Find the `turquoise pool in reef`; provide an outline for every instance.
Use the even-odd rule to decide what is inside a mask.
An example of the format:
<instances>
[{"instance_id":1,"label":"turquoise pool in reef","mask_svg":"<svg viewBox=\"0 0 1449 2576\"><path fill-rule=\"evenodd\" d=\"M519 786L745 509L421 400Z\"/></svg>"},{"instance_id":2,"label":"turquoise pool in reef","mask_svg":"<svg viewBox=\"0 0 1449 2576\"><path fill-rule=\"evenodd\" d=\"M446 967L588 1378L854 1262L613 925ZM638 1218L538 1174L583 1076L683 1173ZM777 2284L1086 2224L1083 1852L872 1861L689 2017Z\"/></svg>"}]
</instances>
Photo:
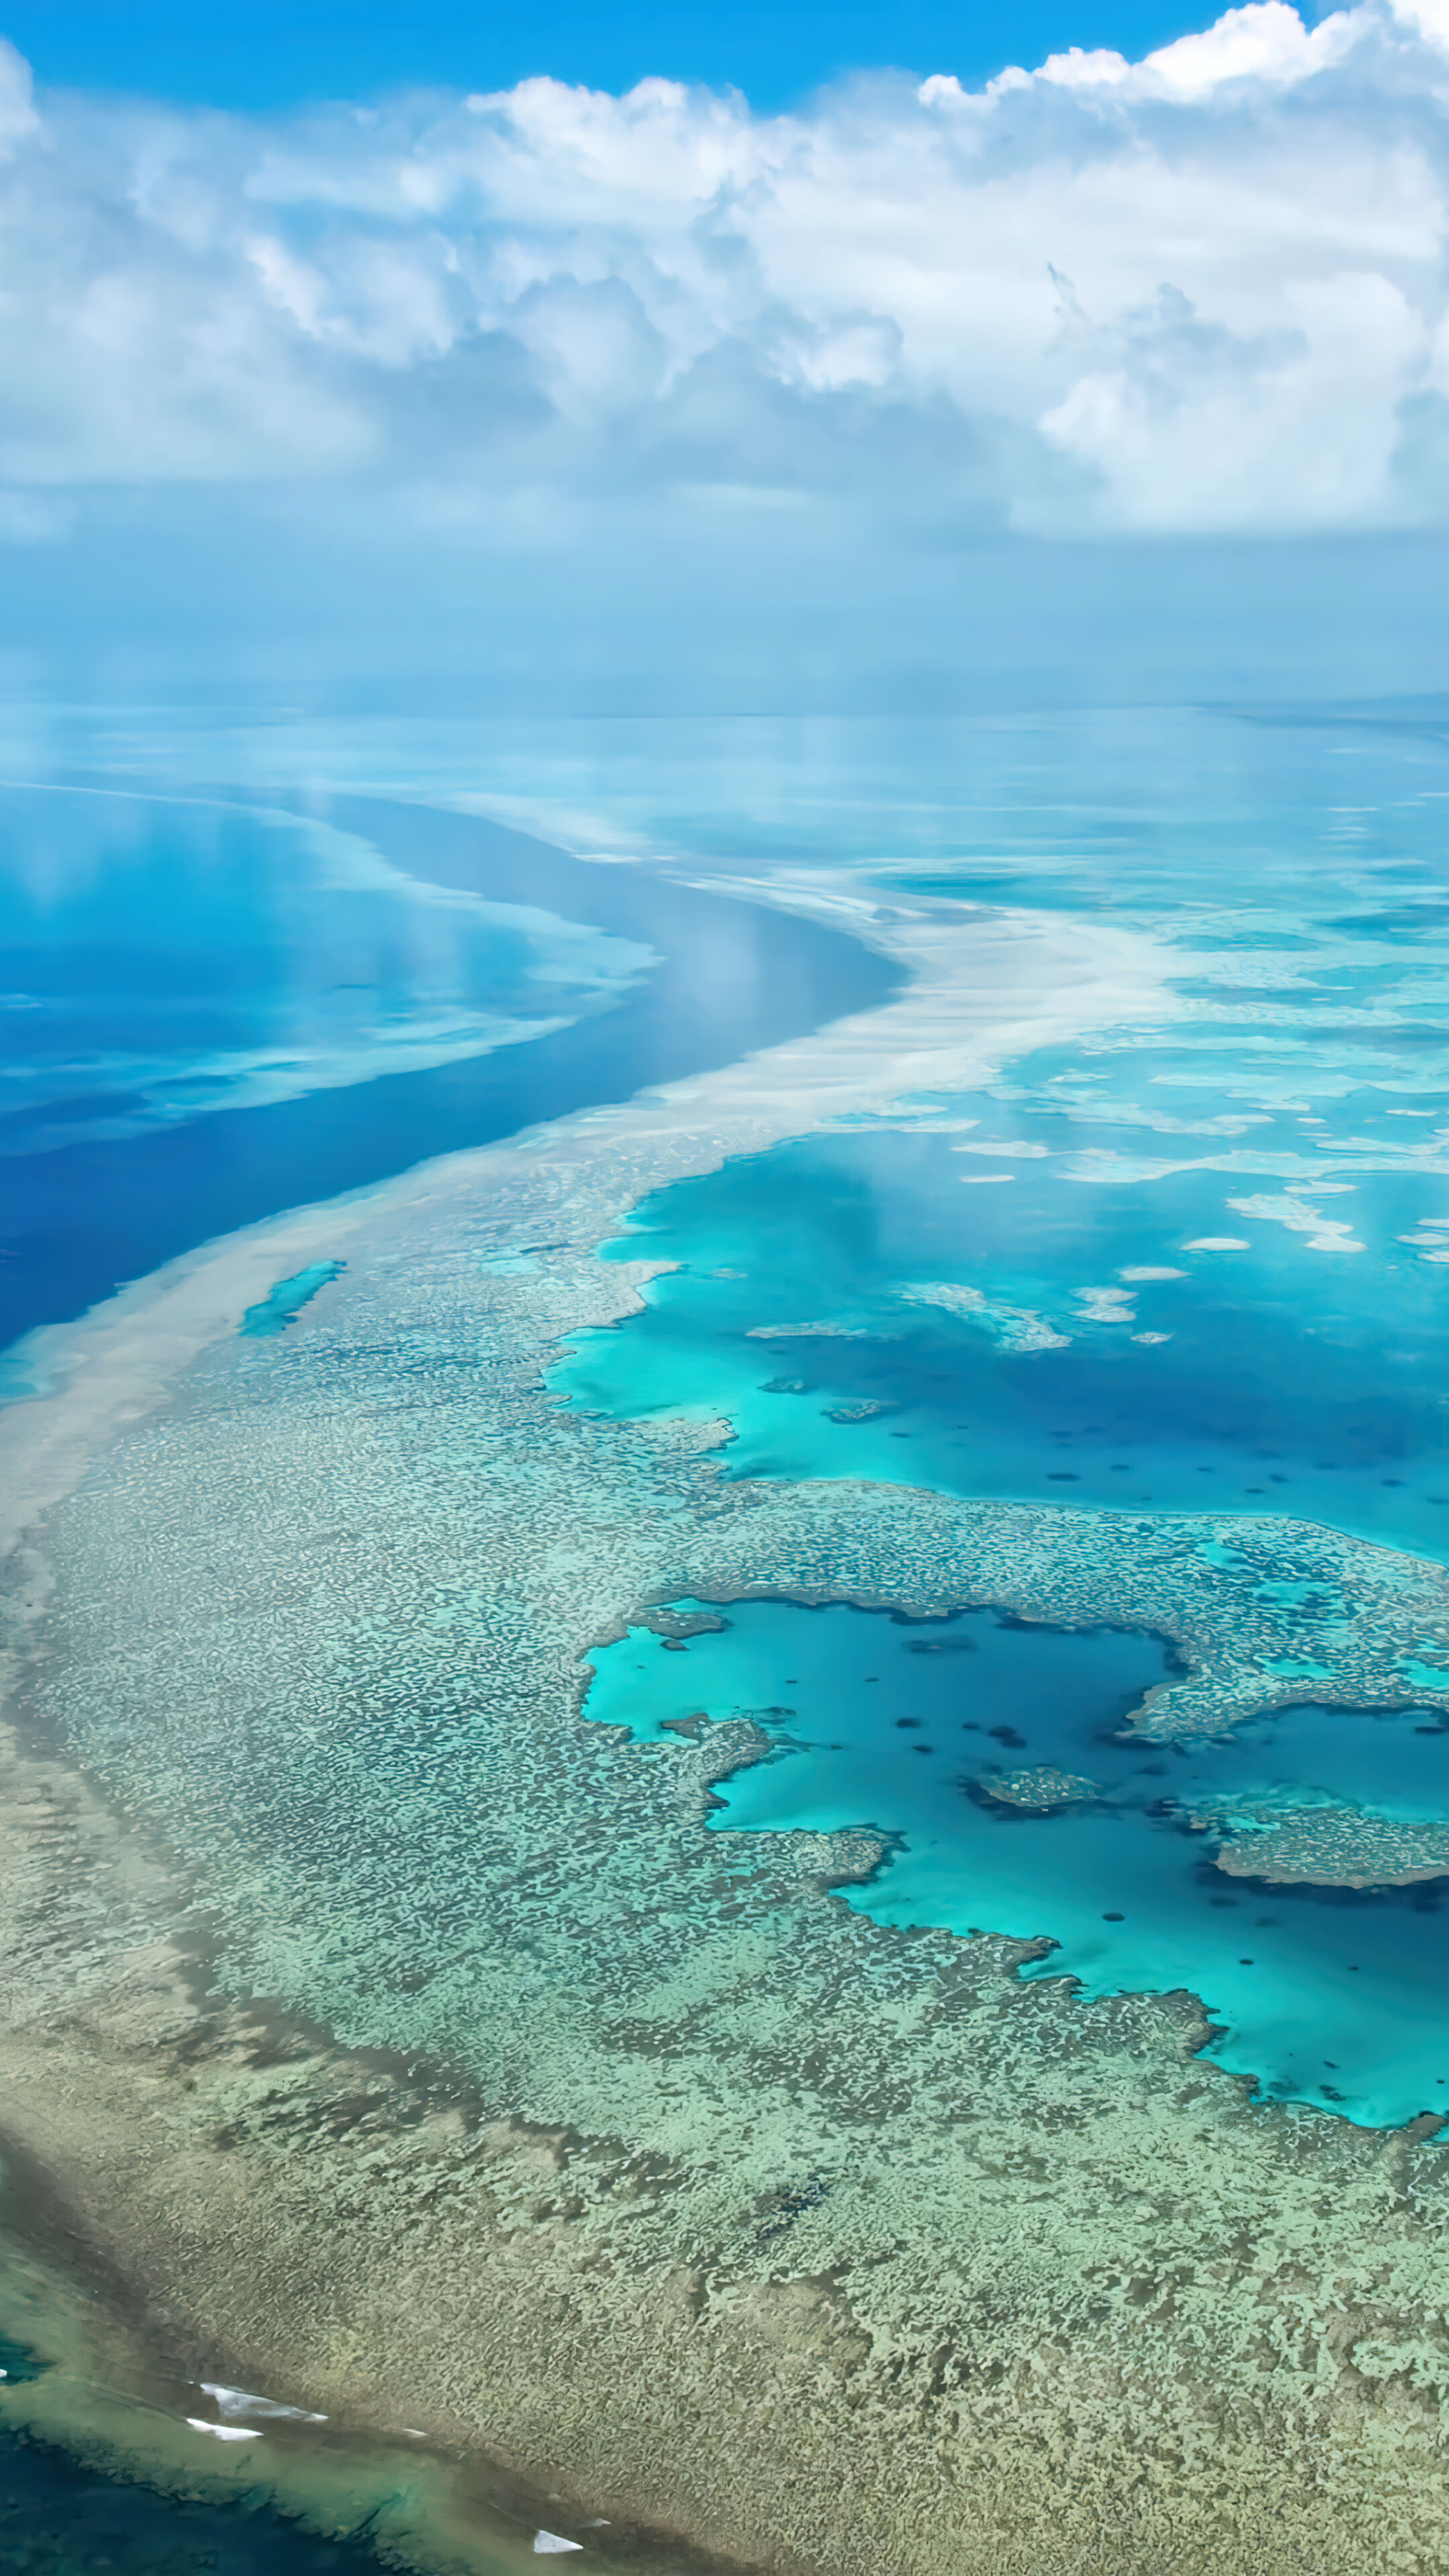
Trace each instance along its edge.
<instances>
[{"instance_id":1,"label":"turquoise pool in reef","mask_svg":"<svg viewBox=\"0 0 1449 2576\"><path fill-rule=\"evenodd\" d=\"M1246 1726L1219 1744L1176 1745L1131 1738L1123 1721L1169 1666L1155 1641L1106 1631L1073 1634L1020 1626L978 1611L943 1622L905 1622L851 1608L750 1600L718 1606L721 1628L666 1641L646 1625L594 1652L586 1714L652 1741L702 1713L717 1722L750 1715L773 1740L773 1754L719 1784L718 1831L824 1830L869 1823L893 1839L874 1878L841 1894L881 1923L1002 1932L1057 1945L1027 1975L1075 1974L1093 1992L1191 1988L1231 2040L1230 2063L1255 2074L1270 2097L1315 2100L1373 2118L1388 2064L1418 2063L1426 2108L1449 2108L1449 2034L1439 2004L1449 1985L1449 1911L1442 1879L1377 1892L1227 1877L1214 1863L1215 1835L1191 1824L1193 1814L1267 1800L1334 1800L1449 1826L1449 1730L1415 1712L1372 1715L1305 1705Z\"/></svg>"},{"instance_id":2,"label":"turquoise pool in reef","mask_svg":"<svg viewBox=\"0 0 1449 2576\"><path fill-rule=\"evenodd\" d=\"M1163 1045L1158 1098L1151 1055L1105 1056L1086 1070L1050 1056L1020 1066L1009 1086L940 1103L938 1117L796 1141L652 1196L613 1251L677 1265L646 1288L646 1311L619 1328L573 1336L552 1380L562 1397L622 1417L728 1417L730 1475L863 1475L981 1496L1140 1508L1287 1511L1398 1546L1444 1551L1449 1534L1449 1164L1437 1147L1438 1110L1405 1122L1402 1100L1375 1090L1341 1098L1305 1139L1301 1112L1254 1106L1229 1135L1140 1136L1139 1103L1172 1117L1175 1049Z\"/></svg>"},{"instance_id":3,"label":"turquoise pool in reef","mask_svg":"<svg viewBox=\"0 0 1449 2576\"><path fill-rule=\"evenodd\" d=\"M1414 721L1242 725L1206 717L1025 725L994 746L970 811L924 797L865 874L880 894L1077 910L1143 930L1161 945L1169 976L1161 1010L1021 1054L989 1082L913 1091L893 1114L851 1118L646 1197L607 1256L668 1265L622 1325L568 1336L549 1379L560 1402L618 1420L725 1422L724 1479L861 1477L979 1497L1129 1511L1287 1514L1441 1561L1449 1549L1449 1001L1442 743ZM1116 1747L1097 1684L1147 1686L1153 1648L1120 1640L994 1640L982 1621L969 1657L905 1665L925 1731L875 1727L867 1671L909 1652L903 1641L859 1647L860 1618L745 1606L726 1639L695 1639L685 1666L710 1710L791 1700L781 1675L813 1671L795 1719L766 1719L797 1750L730 1783L726 1825L876 1823L899 1838L875 1882L847 1898L882 1919L1044 1934L1093 1988L1191 1986L1224 2029L1223 2055L1276 2090L1366 2110L1389 2060L1414 2068L1428 2107L1449 2075L1441 2031L1449 1981L1445 1877L1381 1887L1230 1879L1178 1812L1188 1792L1246 1803L1413 1820L1433 1839L1449 1808L1449 1743L1415 1710L1369 1719L1307 1706L1210 1753ZM971 1794L970 1735L938 1712L956 1689L982 1694L1005 1725L1025 1692L1034 1758L1111 1783L1101 1803L1027 1818ZM665 1715L674 1660L649 1649L643 1732ZM608 1648L588 1708L603 1715L624 1689L624 1648ZM840 818L843 835L880 829L880 806ZM1062 1676L1036 1707L1032 1674Z\"/></svg>"},{"instance_id":4,"label":"turquoise pool in reef","mask_svg":"<svg viewBox=\"0 0 1449 2576\"><path fill-rule=\"evenodd\" d=\"M275 1283L264 1298L245 1310L240 1330L244 1337L255 1339L273 1338L284 1331L303 1311L320 1290L342 1274L345 1264L337 1260L325 1260L308 1266L302 1271Z\"/></svg>"}]
</instances>

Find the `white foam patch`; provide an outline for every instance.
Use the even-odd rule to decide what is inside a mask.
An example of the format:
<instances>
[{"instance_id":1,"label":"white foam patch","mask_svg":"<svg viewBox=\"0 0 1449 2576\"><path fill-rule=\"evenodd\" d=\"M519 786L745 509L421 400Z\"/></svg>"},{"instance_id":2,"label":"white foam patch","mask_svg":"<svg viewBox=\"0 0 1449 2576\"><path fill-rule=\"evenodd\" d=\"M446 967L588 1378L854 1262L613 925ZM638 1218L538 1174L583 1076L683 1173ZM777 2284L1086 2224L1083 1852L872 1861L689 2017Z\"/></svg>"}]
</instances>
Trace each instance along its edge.
<instances>
[{"instance_id":1,"label":"white foam patch","mask_svg":"<svg viewBox=\"0 0 1449 2576\"><path fill-rule=\"evenodd\" d=\"M1449 1217L1427 1217L1417 1220L1414 1232L1399 1235L1396 1239L1399 1243L1422 1253L1428 1262L1441 1264L1449 1262L1449 1241L1446 1237L1446 1231L1449 1227Z\"/></svg>"},{"instance_id":2,"label":"white foam patch","mask_svg":"<svg viewBox=\"0 0 1449 2576\"><path fill-rule=\"evenodd\" d=\"M219 2383L200 2383L203 2393L209 2396L225 2421L237 2421L249 2417L317 2423L326 2422L326 2416Z\"/></svg>"}]
</instances>

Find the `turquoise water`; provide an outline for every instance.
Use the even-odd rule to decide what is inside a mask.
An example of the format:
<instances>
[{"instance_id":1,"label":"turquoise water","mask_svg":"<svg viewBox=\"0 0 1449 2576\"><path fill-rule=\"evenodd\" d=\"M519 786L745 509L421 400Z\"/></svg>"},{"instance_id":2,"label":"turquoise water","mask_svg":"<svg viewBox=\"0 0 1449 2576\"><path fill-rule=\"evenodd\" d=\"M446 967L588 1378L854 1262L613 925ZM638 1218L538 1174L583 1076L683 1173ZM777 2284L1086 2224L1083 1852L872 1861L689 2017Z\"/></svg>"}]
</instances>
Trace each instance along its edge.
<instances>
[{"instance_id":1,"label":"turquoise water","mask_svg":"<svg viewBox=\"0 0 1449 2576\"><path fill-rule=\"evenodd\" d=\"M617 1331L572 1336L553 1383L570 1401L622 1417L726 1414L734 1429L727 1472L780 1477L839 1474L924 1482L956 1493L1101 1505L1289 1511L1391 1543L1442 1552L1449 1540L1449 1417L1437 1397L1449 1380L1449 1312L1441 1247L1449 1236L1449 1166L1417 1155L1397 1170L1394 1110L1378 1095L1350 1097L1334 1127L1368 1139L1356 1156L1329 1146L1310 1169L1354 1170L1349 1196L1305 1197L1282 1167L1305 1158L1294 1120L1259 1112L1251 1131L1259 1172L1225 1174L1211 1140L1183 1139L1182 1156L1137 1154L1121 1066L1089 1091L1049 1059L1020 1067L1011 1098L964 1094L949 1105L965 1132L858 1131L790 1144L647 1200L617 1252L679 1265L647 1288L647 1311ZM1256 1196L1331 1225L1351 1206L1357 1252L1314 1251L1311 1234L1232 1204ZM1139 1051L1130 1068L1138 1099L1152 1062Z\"/></svg>"},{"instance_id":2,"label":"turquoise water","mask_svg":"<svg viewBox=\"0 0 1449 2576\"><path fill-rule=\"evenodd\" d=\"M876 1876L843 1897L881 1923L992 1931L1058 1945L1030 1974L1075 1974L1092 1993L1190 1988L1222 2030L1212 2053L1255 2076L1267 2097L1314 2100L1372 2119L1387 2093L1421 2084L1423 2107L1448 2109L1449 1891L1442 1880L1377 1894L1229 1879L1186 1819L1199 1801L1324 1792L1393 1814L1449 1820L1449 1731L1410 1712L1380 1716L1304 1705L1243 1728L1223 1744L1164 1745L1123 1735L1126 1714L1170 1667L1154 1641L1105 1631L1068 1634L1007 1624L983 1612L914 1626L860 1610L748 1601L724 1606L727 1628L666 1645L647 1627L594 1652L586 1714L650 1739L702 1712L716 1722L749 1714L776 1740L777 1754L721 1784L717 1830L829 1829L869 1823L894 1839ZM1101 1792L1050 1813L1025 1812L990 1796L991 1779L1047 1765Z\"/></svg>"},{"instance_id":3,"label":"turquoise water","mask_svg":"<svg viewBox=\"0 0 1449 2576\"><path fill-rule=\"evenodd\" d=\"M855 881L890 896L978 901L1120 925L1151 937L1168 970L1161 1011L1008 1061L992 1082L935 1090L654 1194L612 1253L672 1264L622 1327L570 1336L550 1377L561 1402L618 1419L725 1419L727 1479L858 1476L982 1497L1111 1508L1286 1513L1443 1560L1449 1543L1449 750L1436 720L1326 714L1275 723L1212 715L1036 721L984 729L972 777L961 738L908 802L877 736L857 757L882 793L837 810ZM1046 1934L1093 1987L1192 1987L1227 2030L1219 2054L1278 2090L1365 2107L1409 2081L1431 2103L1439 2086L1449 1950L1439 1939L1440 1890L1272 1889L1269 1928L1233 1947L1255 1899L1211 1869L1202 1845L1141 1801L1023 1821L951 1796L949 1832L921 1812L931 1770L902 1735L876 1741L844 1716L858 1659L842 1643L830 1727L847 1749L826 1755L817 1716L801 1717L805 1750L731 1785L729 1824L880 1822L905 1840L859 1902L881 1918ZM1384 1814L1445 1815L1439 1739L1416 1734L1416 1715L1365 1721L1308 1707L1214 1756L1198 1785L1233 1795L1309 1793ZM1092 1773L1094 1641L1059 1645L1073 1680L1046 1760ZM802 1613L748 1611L736 1644L695 1641L688 1670L717 1668L724 1703L781 1696L725 1671L731 1652L760 1651L772 1617L823 1636ZM779 846L825 838L820 780L772 825ZM1014 1642L1005 1665L972 1659L1010 1699L1043 1644ZM809 1658L804 1643L780 1647L786 1671Z\"/></svg>"},{"instance_id":4,"label":"turquoise water","mask_svg":"<svg viewBox=\"0 0 1449 2576\"><path fill-rule=\"evenodd\" d=\"M957 930L979 905L1137 934L1166 964L1162 1008L938 1086L646 1197L611 1255L675 1263L622 1327L570 1334L549 1371L559 1417L727 1419L726 1479L867 1478L1028 1502L1297 1515L1442 1559L1449 1551L1449 747L1429 722L1151 714L933 727L474 729L429 751L296 750L332 783L467 787L516 819L618 857L667 853L743 885L776 872L833 901L924 907ZM535 1598L468 1518L486 1484L561 1522L574 1461L545 1479L525 1429L512 1456L474 1385L483 1321L507 1344L508 1283L552 1276L553 1220L465 1271L498 1287L497 1307L389 1303L385 1269L318 1261L253 1306L234 1356L249 1438L224 1439L271 1557L200 1474L181 1473L183 1545L165 1559L130 1491L64 1600L52 1676L70 1738L141 1814L162 1813L259 1988L386 2044L482 2054L504 2110L536 2080L524 2042L583 1987L628 1995L647 1947L627 1870L589 1892L598 1912L549 1952L498 1857L493 1741L527 1742L543 1661L519 1637L571 1658L600 1600L650 1597L618 1537L638 1496L600 1433L588 1505ZM1120 1727L1165 1664L1152 1638L1023 1630L975 1613L928 1632L864 1613L748 1603L679 1654L639 1631L602 1653L587 1710L655 1740L669 1717L760 1715L780 1754L723 1784L717 1831L874 1824L890 1839L877 1876L839 1898L886 1924L978 1928L1056 1944L1027 1974L1077 1976L1090 1992L1191 1989L1211 2013L1213 2057L1284 2097L1374 2121L1437 2105L1448 2082L1449 1880L1380 1892L1230 1880L1186 1821L1193 1798L1325 1797L1391 1820L1449 1822L1449 1735L1414 1709L1376 1717L1304 1703L1215 1747L1132 1744ZM740 1021L716 1052L669 1053L648 1010L675 1036L719 962L677 883L626 868L591 872L639 911L511 924L377 882L341 887L273 865L297 827L251 819L177 828L143 880L115 842L16 905L31 1001L54 964L50 1058L22 1062L13 1151L33 1192L80 1154L117 1176L98 1237L93 1196L70 1183L47 1247L58 1314L176 1247L162 1229L131 1238L140 1167L167 1222L201 1177L210 1232L518 1122L471 1125L449 1051L489 1048L489 1014L587 1019L592 1089L548 1093L539 1112L615 1098L831 1015ZM1102 1793L1045 1815L991 1799L993 1773L1051 1763ZM331 1488L326 1441L285 1439L309 1386L332 1418L366 1415L370 1439ZM455 1500L466 1548L408 1554L408 1492ZM177 884L185 894L148 1003L106 1020ZM395 1135L378 1114L393 1041L437 1046ZM298 1533L338 1532L316 1602L290 1582ZM551 1764L521 1803L523 1852L562 1794ZM110 1601L128 1516L147 1607ZM548 1040L495 1047L509 1106ZM892 974L877 961L833 1008L879 1008ZM250 905L261 926L227 981L229 927ZM681 903L668 941L643 919L661 884ZM436 1445L401 1399L412 1382L436 1402ZM81 1036L106 1037L95 1088L78 1080ZM217 1426L200 1384L173 1438ZM79 929L89 903L104 957L89 985ZM664 949L698 976L671 984L639 961ZM288 1027L317 1040L302 1074L287 1068ZM84 1633L99 1598L116 1632L99 1653ZM201 775L229 774L212 741L196 752ZM684 1915L649 1958L683 1952ZM301 1139L280 1183L279 1128ZM89 2504L55 2508L83 2538Z\"/></svg>"},{"instance_id":5,"label":"turquoise water","mask_svg":"<svg viewBox=\"0 0 1449 2576\"><path fill-rule=\"evenodd\" d=\"M305 1309L319 1292L342 1274L346 1264L339 1260L327 1260L310 1265L302 1271L275 1283L264 1298L245 1310L240 1330L244 1337L256 1339L273 1338L285 1330Z\"/></svg>"},{"instance_id":6,"label":"turquoise water","mask_svg":"<svg viewBox=\"0 0 1449 2576\"><path fill-rule=\"evenodd\" d=\"M915 1094L893 1115L788 1145L646 1200L619 1252L677 1263L623 1333L575 1337L554 1382L565 1398L621 1416L727 1414L731 1473L902 1475L964 1493L1109 1504L1283 1509L1441 1555L1449 1506L1449 1323L1449 735L1441 721L1321 715L1278 722L1172 712L918 730L916 795L891 768L910 759L910 732L866 728L828 800L820 746L756 838L818 864L834 841L861 891L1009 905L1030 919L1063 911L1150 937L1168 973L1162 1011L1008 1061L991 1085Z\"/></svg>"}]
</instances>

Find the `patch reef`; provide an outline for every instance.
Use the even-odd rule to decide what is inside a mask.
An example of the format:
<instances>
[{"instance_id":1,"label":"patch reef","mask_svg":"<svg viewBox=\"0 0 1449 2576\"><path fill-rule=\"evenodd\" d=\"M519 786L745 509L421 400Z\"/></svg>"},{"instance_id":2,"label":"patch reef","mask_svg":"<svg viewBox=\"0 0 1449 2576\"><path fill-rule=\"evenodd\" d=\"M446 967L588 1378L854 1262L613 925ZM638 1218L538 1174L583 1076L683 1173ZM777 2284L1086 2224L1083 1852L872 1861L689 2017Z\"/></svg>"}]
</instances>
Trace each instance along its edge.
<instances>
[{"instance_id":1,"label":"patch reef","mask_svg":"<svg viewBox=\"0 0 1449 2576\"><path fill-rule=\"evenodd\" d=\"M396 2436L403 2426L567 2492L581 2510L799 2576L1029 2576L1428 2571L1448 2555L1449 2167L1428 2121L1386 2136L1305 2109L1252 2107L1245 2087L1197 2061L1203 2015L1187 1994L1085 2002L1068 1980L1020 1981L1030 1944L882 1930L828 1892L874 1859L870 1836L711 1836L707 1787L742 1747L699 1735L644 1749L579 1718L585 1652L647 1605L765 1593L870 1604L922 1619L988 1602L1028 1619L1147 1628L1173 1641L1182 1667L1140 1714L1143 1735L1209 1733L1287 1699L1449 1705L1404 1672L1449 1665L1449 1584L1440 1570L1301 1524L1019 1510L864 1484L729 1484L716 1425L618 1425L558 1407L542 1374L562 1333L627 1312L643 1272L595 1256L641 1187L712 1159L738 1129L664 1140L607 1118L248 1240L184 1271L171 1360L157 1304L99 1323L91 1356L34 1426L13 1595L16 1734L0 1816L0 2126L36 2153L183 2365ZM217 1320L342 1245L349 1265L284 1339L217 1339Z\"/></svg>"}]
</instances>

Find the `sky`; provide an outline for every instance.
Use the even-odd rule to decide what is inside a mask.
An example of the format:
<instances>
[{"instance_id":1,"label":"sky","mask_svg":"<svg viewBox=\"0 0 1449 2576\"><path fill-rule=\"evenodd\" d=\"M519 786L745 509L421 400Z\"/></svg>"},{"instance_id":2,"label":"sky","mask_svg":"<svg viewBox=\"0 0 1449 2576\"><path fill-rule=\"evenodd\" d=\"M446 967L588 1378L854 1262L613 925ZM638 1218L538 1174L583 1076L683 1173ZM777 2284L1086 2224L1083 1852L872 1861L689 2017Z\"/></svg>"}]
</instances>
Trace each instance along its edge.
<instances>
[{"instance_id":1,"label":"sky","mask_svg":"<svg viewBox=\"0 0 1449 2576\"><path fill-rule=\"evenodd\" d=\"M1449 581L1449 0L1368 0L1308 23L1284 0L1255 0L1147 50L1076 43L993 70L833 69L792 20L806 85L792 106L654 71L631 88L592 86L561 18L554 71L479 89L458 77L476 32L450 35L451 85L378 94L367 24L320 47L334 76L320 105L304 65L259 104L215 86L190 97L179 39L167 96L108 88L130 58L107 0L63 11L66 61L37 28L38 75L15 44L0 52L0 641L13 672L103 653L301 672L426 654L517 692L614 690L635 705L690 687L759 705L819 692L853 703L1070 662L1065 689L1120 666L1198 689L1276 661L1390 687L1449 687L1440 600ZM161 16L140 11L134 57L162 69ZM743 74L770 54L759 34L737 48Z\"/></svg>"},{"instance_id":2,"label":"sky","mask_svg":"<svg viewBox=\"0 0 1449 2576\"><path fill-rule=\"evenodd\" d=\"M859 0L716 0L682 10L675 0L634 0L605 8L595 0L535 0L528 9L459 0L255 0L246 8L170 0L9 0L0 26L46 84L140 92L246 110L272 110L340 96L364 98L405 85L497 90L538 74L618 92L651 75L741 89L758 108L786 107L847 70L886 64L983 80L1013 61L1038 61L1073 42L1142 54L1191 30L1191 0L1023 0L1013 7L956 0Z\"/></svg>"}]
</instances>

